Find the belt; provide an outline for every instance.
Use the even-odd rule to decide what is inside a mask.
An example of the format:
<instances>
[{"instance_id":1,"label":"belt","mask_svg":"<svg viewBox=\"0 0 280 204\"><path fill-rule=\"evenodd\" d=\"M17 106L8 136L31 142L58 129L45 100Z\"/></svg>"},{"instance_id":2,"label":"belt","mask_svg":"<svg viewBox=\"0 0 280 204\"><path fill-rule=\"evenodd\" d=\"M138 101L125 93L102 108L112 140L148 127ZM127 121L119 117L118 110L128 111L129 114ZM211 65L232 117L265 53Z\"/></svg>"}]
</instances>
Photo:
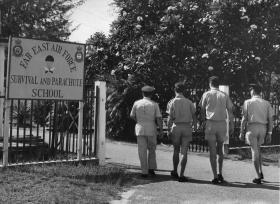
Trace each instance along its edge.
<instances>
[{"instance_id":1,"label":"belt","mask_svg":"<svg viewBox=\"0 0 280 204\"><path fill-rule=\"evenodd\" d=\"M226 122L226 120L215 120L207 119L207 121L214 122Z\"/></svg>"},{"instance_id":2,"label":"belt","mask_svg":"<svg viewBox=\"0 0 280 204\"><path fill-rule=\"evenodd\" d=\"M247 124L250 125L261 125L266 126L268 124L266 123L255 122L251 122Z\"/></svg>"},{"instance_id":3,"label":"belt","mask_svg":"<svg viewBox=\"0 0 280 204\"><path fill-rule=\"evenodd\" d=\"M192 122L174 122L175 125L192 125Z\"/></svg>"}]
</instances>

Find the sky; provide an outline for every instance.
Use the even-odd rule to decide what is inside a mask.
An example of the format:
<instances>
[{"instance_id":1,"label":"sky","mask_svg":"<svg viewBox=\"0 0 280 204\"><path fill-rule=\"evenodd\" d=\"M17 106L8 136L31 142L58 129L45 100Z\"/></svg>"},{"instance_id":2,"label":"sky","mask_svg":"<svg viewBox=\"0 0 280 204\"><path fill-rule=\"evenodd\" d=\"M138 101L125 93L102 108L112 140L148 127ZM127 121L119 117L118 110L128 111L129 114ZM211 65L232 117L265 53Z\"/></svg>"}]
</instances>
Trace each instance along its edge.
<instances>
[{"instance_id":1,"label":"sky","mask_svg":"<svg viewBox=\"0 0 280 204\"><path fill-rule=\"evenodd\" d=\"M90 38L90 36L96 32L103 32L108 35L112 21L116 19L118 15L114 11L114 7L109 5L114 1L112 0L87 0L84 4L73 10L73 14L71 16L72 26L74 27L79 26L77 30L72 33L69 38L69 41L73 42L84 43Z\"/></svg>"}]
</instances>

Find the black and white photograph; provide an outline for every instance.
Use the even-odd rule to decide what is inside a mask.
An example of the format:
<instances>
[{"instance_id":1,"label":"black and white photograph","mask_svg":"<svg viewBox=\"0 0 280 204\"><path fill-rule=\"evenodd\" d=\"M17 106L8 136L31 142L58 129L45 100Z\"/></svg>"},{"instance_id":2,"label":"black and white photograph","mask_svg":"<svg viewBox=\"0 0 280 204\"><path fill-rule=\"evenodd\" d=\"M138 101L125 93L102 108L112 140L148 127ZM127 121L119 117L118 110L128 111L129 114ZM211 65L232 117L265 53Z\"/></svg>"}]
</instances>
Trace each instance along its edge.
<instances>
[{"instance_id":1,"label":"black and white photograph","mask_svg":"<svg viewBox=\"0 0 280 204\"><path fill-rule=\"evenodd\" d=\"M280 0L0 0L0 204L276 204L280 202Z\"/></svg>"}]
</instances>

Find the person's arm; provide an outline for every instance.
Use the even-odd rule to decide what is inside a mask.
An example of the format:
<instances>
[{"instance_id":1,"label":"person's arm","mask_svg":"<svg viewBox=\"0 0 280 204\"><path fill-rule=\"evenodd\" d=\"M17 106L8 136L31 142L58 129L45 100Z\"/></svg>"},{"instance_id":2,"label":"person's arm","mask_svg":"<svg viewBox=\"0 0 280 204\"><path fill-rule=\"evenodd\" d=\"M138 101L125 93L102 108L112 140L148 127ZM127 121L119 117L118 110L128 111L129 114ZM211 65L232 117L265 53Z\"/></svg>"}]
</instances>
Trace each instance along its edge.
<instances>
[{"instance_id":1,"label":"person's arm","mask_svg":"<svg viewBox=\"0 0 280 204\"><path fill-rule=\"evenodd\" d=\"M161 137L163 134L163 126L162 117L156 117L156 122L159 128L159 133Z\"/></svg>"},{"instance_id":2,"label":"person's arm","mask_svg":"<svg viewBox=\"0 0 280 204\"><path fill-rule=\"evenodd\" d=\"M136 116L136 109L135 102L130 113L130 118L136 121L137 121Z\"/></svg>"},{"instance_id":3,"label":"person's arm","mask_svg":"<svg viewBox=\"0 0 280 204\"><path fill-rule=\"evenodd\" d=\"M245 135L246 129L245 129L247 122L246 118L243 116L241 122L240 128L240 132L239 139L243 141L245 139Z\"/></svg>"},{"instance_id":4,"label":"person's arm","mask_svg":"<svg viewBox=\"0 0 280 204\"><path fill-rule=\"evenodd\" d=\"M247 109L247 105L245 101L244 103L242 113L243 114L240 126L240 132L239 139L243 141L244 140L245 140L246 127L248 119Z\"/></svg>"},{"instance_id":5,"label":"person's arm","mask_svg":"<svg viewBox=\"0 0 280 204\"><path fill-rule=\"evenodd\" d=\"M201 121L202 123L205 122L206 118L206 109L203 107L201 107L200 111L199 115L200 114Z\"/></svg>"},{"instance_id":6,"label":"person's arm","mask_svg":"<svg viewBox=\"0 0 280 204\"><path fill-rule=\"evenodd\" d=\"M173 106L171 102L172 101L170 101L167 106L167 108L166 112L168 115L167 121L167 125L168 137L170 137L171 132L171 128L173 124L174 120L173 113Z\"/></svg>"},{"instance_id":7,"label":"person's arm","mask_svg":"<svg viewBox=\"0 0 280 204\"><path fill-rule=\"evenodd\" d=\"M168 115L167 124L167 129L169 133L171 131L171 127L172 127L174 121L171 115Z\"/></svg>"},{"instance_id":8,"label":"person's arm","mask_svg":"<svg viewBox=\"0 0 280 204\"><path fill-rule=\"evenodd\" d=\"M163 126L162 115L159 108L158 104L156 102L156 118L155 118L157 126L158 126L159 130L159 135L161 139L163 135Z\"/></svg>"},{"instance_id":9,"label":"person's arm","mask_svg":"<svg viewBox=\"0 0 280 204\"><path fill-rule=\"evenodd\" d=\"M268 110L268 123L267 128L266 139L265 137L266 144L270 144L271 142L271 138L273 126L273 111L271 106L269 103Z\"/></svg>"},{"instance_id":10,"label":"person's arm","mask_svg":"<svg viewBox=\"0 0 280 204\"><path fill-rule=\"evenodd\" d=\"M232 135L234 131L234 119L233 108L233 104L230 98L231 97L228 97L227 102L227 110L228 114L229 126L229 135Z\"/></svg>"},{"instance_id":11,"label":"person's arm","mask_svg":"<svg viewBox=\"0 0 280 204\"><path fill-rule=\"evenodd\" d=\"M200 109L199 113L198 113L200 117L200 122L199 120L200 124L200 130L203 130L205 126L206 114L206 93L204 93L200 101L198 107L199 105Z\"/></svg>"},{"instance_id":12,"label":"person's arm","mask_svg":"<svg viewBox=\"0 0 280 204\"><path fill-rule=\"evenodd\" d=\"M197 122L196 109L194 105L192 104L191 105L191 109L192 117L193 129L195 133L197 130Z\"/></svg>"},{"instance_id":13,"label":"person's arm","mask_svg":"<svg viewBox=\"0 0 280 204\"><path fill-rule=\"evenodd\" d=\"M234 131L234 120L233 107L229 109L228 110L229 124L229 135L232 135Z\"/></svg>"}]
</instances>

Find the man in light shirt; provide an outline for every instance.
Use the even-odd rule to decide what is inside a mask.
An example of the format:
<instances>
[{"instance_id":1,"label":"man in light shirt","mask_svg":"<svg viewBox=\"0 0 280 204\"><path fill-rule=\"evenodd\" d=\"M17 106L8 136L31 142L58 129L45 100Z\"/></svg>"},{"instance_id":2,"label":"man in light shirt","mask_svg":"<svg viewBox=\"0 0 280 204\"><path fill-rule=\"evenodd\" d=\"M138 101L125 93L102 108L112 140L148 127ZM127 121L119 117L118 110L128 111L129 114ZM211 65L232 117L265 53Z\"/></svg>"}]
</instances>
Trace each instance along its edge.
<instances>
[{"instance_id":1,"label":"man in light shirt","mask_svg":"<svg viewBox=\"0 0 280 204\"><path fill-rule=\"evenodd\" d=\"M223 159L223 144L226 139L227 123L226 125L227 113L228 112L229 119L229 133L232 134L234 128L233 119L232 109L233 105L229 97L226 93L219 91L219 79L216 75L209 78L209 82L210 90L204 93L199 104L201 108L201 113L206 115L202 118L206 118L205 134L205 138L208 142L209 149L210 155L210 162L214 178L212 181L213 184L216 184L224 182L224 179L222 175ZM218 159L219 169L219 175L217 172L217 153L219 157Z\"/></svg>"},{"instance_id":2,"label":"man in light shirt","mask_svg":"<svg viewBox=\"0 0 280 204\"><path fill-rule=\"evenodd\" d=\"M273 115L273 111L271 106L269 102L261 98L260 94L262 89L257 85L253 84L250 89L251 99L245 100L243 107L243 115L241 123L240 132L240 140L244 140L246 136L246 143L251 146L252 158L257 175L257 178L253 179L253 183L260 184L263 178L262 163L262 157L260 149L260 146L264 143L264 139L266 139L266 143L271 143L271 137L273 125L273 121L272 117Z\"/></svg>"},{"instance_id":3,"label":"man in light shirt","mask_svg":"<svg viewBox=\"0 0 280 204\"><path fill-rule=\"evenodd\" d=\"M157 168L156 159L157 132L157 125L159 128L159 134L161 138L163 134L162 120L162 116L158 104L151 99L154 89L153 87L149 86L145 86L140 90L142 90L143 98L135 102L130 113L130 117L136 121L135 132L137 137L138 151L142 172L141 177L146 178L150 174L151 176L155 176L155 169ZM148 156L146 155L148 150Z\"/></svg>"},{"instance_id":4,"label":"man in light shirt","mask_svg":"<svg viewBox=\"0 0 280 204\"><path fill-rule=\"evenodd\" d=\"M173 156L173 171L171 171L171 177L178 179L179 182L185 182L189 180L184 175L184 173L187 162L187 152L189 144L192 139L192 124L194 127L194 129L196 132L197 122L195 113L196 111L194 104L188 99L183 96L183 94L185 87L183 83L179 82L175 84L175 97L168 103L166 112L169 114L167 125L168 127L168 135L171 135L171 139L173 144L174 149ZM180 149L181 147L181 151L182 157L181 164L180 177L178 174L177 170L180 159L179 160Z\"/></svg>"}]
</instances>

